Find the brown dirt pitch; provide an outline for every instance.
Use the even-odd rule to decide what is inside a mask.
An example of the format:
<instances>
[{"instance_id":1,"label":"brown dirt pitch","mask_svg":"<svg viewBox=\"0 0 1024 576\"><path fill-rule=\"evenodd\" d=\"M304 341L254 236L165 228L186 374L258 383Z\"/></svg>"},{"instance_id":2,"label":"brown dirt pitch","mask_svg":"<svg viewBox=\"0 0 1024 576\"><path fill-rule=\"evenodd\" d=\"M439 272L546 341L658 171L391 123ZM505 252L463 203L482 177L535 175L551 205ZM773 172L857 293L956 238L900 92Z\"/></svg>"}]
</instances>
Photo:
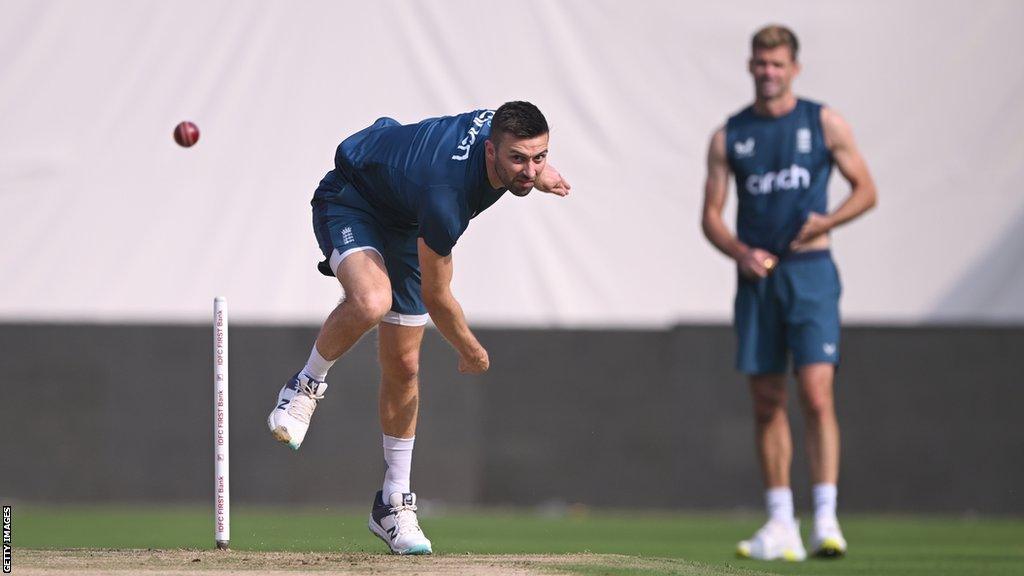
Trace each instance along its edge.
<instances>
[{"instance_id":1,"label":"brown dirt pitch","mask_svg":"<svg viewBox=\"0 0 1024 576\"><path fill-rule=\"evenodd\" d=\"M624 574L706 576L759 574L752 571L727 567L709 566L677 559L656 559L604 554L532 555L443 555L412 557L399 557L381 554L266 552L199 550L123 550L101 549L39 550L20 549L14 555L14 574L34 575L119 576L138 574L149 576L220 576L243 573L294 576L298 574L339 575L469 575L518 576L551 574Z\"/></svg>"}]
</instances>

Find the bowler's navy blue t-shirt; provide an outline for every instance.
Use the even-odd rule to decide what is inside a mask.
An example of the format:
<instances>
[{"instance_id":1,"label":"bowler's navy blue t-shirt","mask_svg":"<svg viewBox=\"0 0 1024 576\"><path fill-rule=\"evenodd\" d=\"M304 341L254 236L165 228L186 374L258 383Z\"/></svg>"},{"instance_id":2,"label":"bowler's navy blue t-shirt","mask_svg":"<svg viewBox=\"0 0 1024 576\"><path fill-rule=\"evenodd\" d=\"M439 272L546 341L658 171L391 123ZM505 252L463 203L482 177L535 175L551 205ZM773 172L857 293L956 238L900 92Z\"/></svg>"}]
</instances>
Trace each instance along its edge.
<instances>
[{"instance_id":1,"label":"bowler's navy blue t-shirt","mask_svg":"<svg viewBox=\"0 0 1024 576\"><path fill-rule=\"evenodd\" d=\"M497 201L507 189L493 189L487 177L483 143L490 134L493 110L477 110L463 114L429 119L415 124L403 125L390 118L381 118L372 125L345 139L337 148L334 169L326 175L313 200L340 201L345 183L351 183L384 225L402 228L417 227L419 235L432 250L441 255L448 255L468 226L469 220Z\"/></svg>"}]
</instances>

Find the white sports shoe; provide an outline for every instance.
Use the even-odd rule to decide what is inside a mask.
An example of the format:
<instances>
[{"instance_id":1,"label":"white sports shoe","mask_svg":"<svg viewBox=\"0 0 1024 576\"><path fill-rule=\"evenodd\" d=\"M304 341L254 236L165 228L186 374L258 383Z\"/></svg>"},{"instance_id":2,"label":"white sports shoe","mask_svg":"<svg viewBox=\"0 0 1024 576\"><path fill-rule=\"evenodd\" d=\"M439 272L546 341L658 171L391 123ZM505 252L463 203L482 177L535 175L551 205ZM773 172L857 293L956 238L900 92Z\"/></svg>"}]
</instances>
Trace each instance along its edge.
<instances>
[{"instance_id":1,"label":"white sports shoe","mask_svg":"<svg viewBox=\"0 0 1024 576\"><path fill-rule=\"evenodd\" d=\"M847 548L847 543L842 533L837 519L833 517L825 519L816 519L815 525L812 537L811 544L812 552L814 556L822 558L838 558L845 555Z\"/></svg>"},{"instance_id":2,"label":"white sports shoe","mask_svg":"<svg viewBox=\"0 0 1024 576\"><path fill-rule=\"evenodd\" d=\"M739 542L737 546L737 556L744 558L749 558L761 560L770 560L803 561L806 557L806 552L801 539L799 528L799 521L789 522L771 519L750 539Z\"/></svg>"},{"instance_id":3,"label":"white sports shoe","mask_svg":"<svg viewBox=\"0 0 1024 576\"><path fill-rule=\"evenodd\" d=\"M268 417L268 426L275 439L290 446L293 450L298 450L307 432L311 418L319 400L323 399L327 384L312 379L300 372L293 376L285 386L279 392L277 404Z\"/></svg>"},{"instance_id":4,"label":"white sports shoe","mask_svg":"<svg viewBox=\"0 0 1024 576\"><path fill-rule=\"evenodd\" d=\"M387 543L393 554L406 555L423 555L432 554L431 542L424 535L418 523L416 512L416 495L412 493L395 493L390 495L389 504L385 504L382 499L382 491L377 491L369 520L369 530Z\"/></svg>"}]
</instances>

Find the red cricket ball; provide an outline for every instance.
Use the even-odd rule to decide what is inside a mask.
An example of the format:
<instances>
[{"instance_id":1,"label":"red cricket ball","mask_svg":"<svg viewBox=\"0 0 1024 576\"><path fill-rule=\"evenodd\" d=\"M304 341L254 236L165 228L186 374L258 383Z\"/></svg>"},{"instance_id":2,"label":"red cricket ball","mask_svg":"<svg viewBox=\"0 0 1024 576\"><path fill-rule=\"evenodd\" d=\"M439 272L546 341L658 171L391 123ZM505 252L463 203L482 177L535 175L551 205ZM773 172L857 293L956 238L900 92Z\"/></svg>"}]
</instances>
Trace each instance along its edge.
<instances>
[{"instance_id":1,"label":"red cricket ball","mask_svg":"<svg viewBox=\"0 0 1024 576\"><path fill-rule=\"evenodd\" d=\"M174 139L176 143L183 147L190 147L195 144L199 139L200 133L198 127L193 123L189 121L183 121L176 126L173 133Z\"/></svg>"}]
</instances>

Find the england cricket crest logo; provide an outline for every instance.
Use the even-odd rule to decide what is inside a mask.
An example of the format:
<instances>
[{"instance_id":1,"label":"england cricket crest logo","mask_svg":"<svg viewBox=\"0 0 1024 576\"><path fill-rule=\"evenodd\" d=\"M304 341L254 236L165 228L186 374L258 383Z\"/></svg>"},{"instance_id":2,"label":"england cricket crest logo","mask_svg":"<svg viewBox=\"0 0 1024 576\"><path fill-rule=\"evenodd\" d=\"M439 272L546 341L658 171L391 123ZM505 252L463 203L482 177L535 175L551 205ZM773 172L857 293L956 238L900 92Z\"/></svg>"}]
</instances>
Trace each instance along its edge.
<instances>
[{"instance_id":1,"label":"england cricket crest logo","mask_svg":"<svg viewBox=\"0 0 1024 576\"><path fill-rule=\"evenodd\" d=\"M811 132L809 128L799 128L796 133L796 144L797 152L805 154L811 152L812 145L811 144Z\"/></svg>"}]
</instances>

